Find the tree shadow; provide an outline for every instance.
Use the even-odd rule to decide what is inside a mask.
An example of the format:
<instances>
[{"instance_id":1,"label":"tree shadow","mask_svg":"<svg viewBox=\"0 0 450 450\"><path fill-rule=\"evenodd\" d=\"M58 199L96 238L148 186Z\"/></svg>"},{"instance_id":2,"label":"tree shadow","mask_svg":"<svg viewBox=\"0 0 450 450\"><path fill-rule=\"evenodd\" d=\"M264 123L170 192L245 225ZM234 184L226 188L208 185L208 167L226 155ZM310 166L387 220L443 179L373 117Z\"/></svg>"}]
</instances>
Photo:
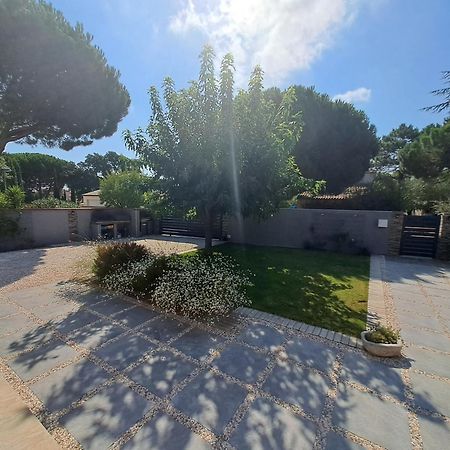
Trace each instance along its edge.
<instances>
[{"instance_id":1,"label":"tree shadow","mask_svg":"<svg viewBox=\"0 0 450 450\"><path fill-rule=\"evenodd\" d=\"M38 266L44 263L43 259L46 254L46 249L30 249L28 250L20 250L4 252L0 252L0 265L2 273L0 279L0 289L7 287L27 276L31 275L36 271Z\"/></svg>"}]
</instances>

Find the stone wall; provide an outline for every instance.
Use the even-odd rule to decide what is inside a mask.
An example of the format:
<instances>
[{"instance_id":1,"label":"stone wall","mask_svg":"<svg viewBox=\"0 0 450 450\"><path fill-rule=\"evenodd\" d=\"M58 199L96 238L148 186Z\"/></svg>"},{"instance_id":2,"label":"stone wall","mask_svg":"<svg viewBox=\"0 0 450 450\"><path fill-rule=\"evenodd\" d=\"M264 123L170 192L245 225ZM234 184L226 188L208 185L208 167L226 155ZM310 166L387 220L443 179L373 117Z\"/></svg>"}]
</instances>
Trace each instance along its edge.
<instances>
[{"instance_id":1,"label":"stone wall","mask_svg":"<svg viewBox=\"0 0 450 450\"><path fill-rule=\"evenodd\" d=\"M396 231L390 237L391 227L397 230L399 217L403 214L386 211L340 210L319 209L285 208L266 220L242 219L232 218L231 223L231 242L259 245L299 248L320 249L341 252L352 253L389 254L389 240L393 249Z\"/></svg>"},{"instance_id":2,"label":"stone wall","mask_svg":"<svg viewBox=\"0 0 450 450\"><path fill-rule=\"evenodd\" d=\"M403 227L403 223L405 214L401 212L395 212L392 216L389 228L388 241L388 250L387 254L391 256L396 256L400 254L400 247Z\"/></svg>"},{"instance_id":3,"label":"stone wall","mask_svg":"<svg viewBox=\"0 0 450 450\"><path fill-rule=\"evenodd\" d=\"M92 216L95 211L109 212L111 215L118 214L126 215L130 220L130 234L133 236L139 236L140 232L140 218L139 211L130 209L96 208L56 208L52 209L25 209L19 212L12 211L6 212L11 218L18 219L19 233L13 236L0 236L0 251L5 251L67 243L93 239L91 223L92 221Z\"/></svg>"},{"instance_id":4,"label":"stone wall","mask_svg":"<svg viewBox=\"0 0 450 450\"><path fill-rule=\"evenodd\" d=\"M450 215L444 215L441 217L441 221L439 237L436 256L438 259L445 260L450 260Z\"/></svg>"}]
</instances>

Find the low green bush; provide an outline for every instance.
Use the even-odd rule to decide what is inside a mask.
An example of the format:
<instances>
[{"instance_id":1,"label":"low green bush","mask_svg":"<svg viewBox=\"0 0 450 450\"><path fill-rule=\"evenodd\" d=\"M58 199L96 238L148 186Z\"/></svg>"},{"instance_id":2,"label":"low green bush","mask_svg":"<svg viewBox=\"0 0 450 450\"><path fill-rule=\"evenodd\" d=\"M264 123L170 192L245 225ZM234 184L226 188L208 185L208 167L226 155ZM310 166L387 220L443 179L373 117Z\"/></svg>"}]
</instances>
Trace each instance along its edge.
<instances>
[{"instance_id":1,"label":"low green bush","mask_svg":"<svg viewBox=\"0 0 450 450\"><path fill-rule=\"evenodd\" d=\"M400 332L390 327L380 326L366 334L366 339L371 342L377 343L390 344L396 344L400 337Z\"/></svg>"},{"instance_id":2,"label":"low green bush","mask_svg":"<svg viewBox=\"0 0 450 450\"><path fill-rule=\"evenodd\" d=\"M112 243L100 245L97 248L97 254L94 260L93 271L99 281L103 280L105 276L123 269L124 265L129 265L130 263L139 262L151 256L145 246L132 242L124 242L120 243Z\"/></svg>"}]
</instances>

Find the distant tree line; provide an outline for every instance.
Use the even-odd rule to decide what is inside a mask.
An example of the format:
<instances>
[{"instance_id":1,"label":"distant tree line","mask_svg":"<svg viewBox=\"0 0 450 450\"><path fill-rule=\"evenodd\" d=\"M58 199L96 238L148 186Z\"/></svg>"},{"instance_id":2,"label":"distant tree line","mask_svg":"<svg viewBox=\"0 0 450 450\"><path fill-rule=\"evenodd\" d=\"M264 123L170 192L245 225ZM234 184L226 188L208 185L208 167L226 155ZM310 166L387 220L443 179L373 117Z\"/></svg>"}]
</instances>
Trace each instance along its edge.
<instances>
[{"instance_id":1,"label":"distant tree line","mask_svg":"<svg viewBox=\"0 0 450 450\"><path fill-rule=\"evenodd\" d=\"M84 161L78 164L48 155L36 153L22 153L10 154L6 153L1 156L0 166L1 186L3 190L9 186L18 185L24 190L26 202L43 199L51 197L57 199L64 198L63 189L67 188L71 193L71 201L76 202L81 199L82 194L94 190L99 189L101 180L114 173L140 170L141 164L138 160L129 158L112 151L102 155L95 153L87 155Z\"/></svg>"}]
</instances>

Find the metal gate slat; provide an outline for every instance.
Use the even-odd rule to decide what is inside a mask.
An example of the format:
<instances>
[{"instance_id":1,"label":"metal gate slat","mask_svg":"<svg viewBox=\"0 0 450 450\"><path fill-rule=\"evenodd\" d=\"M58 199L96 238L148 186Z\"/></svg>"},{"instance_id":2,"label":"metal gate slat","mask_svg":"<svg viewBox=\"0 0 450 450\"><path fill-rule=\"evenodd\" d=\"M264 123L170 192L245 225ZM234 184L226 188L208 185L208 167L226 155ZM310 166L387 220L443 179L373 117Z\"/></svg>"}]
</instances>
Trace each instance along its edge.
<instances>
[{"instance_id":1,"label":"metal gate slat","mask_svg":"<svg viewBox=\"0 0 450 450\"><path fill-rule=\"evenodd\" d=\"M439 232L440 220L440 216L405 216L403 225L400 249L400 255L430 257L434 257L436 252Z\"/></svg>"}]
</instances>

